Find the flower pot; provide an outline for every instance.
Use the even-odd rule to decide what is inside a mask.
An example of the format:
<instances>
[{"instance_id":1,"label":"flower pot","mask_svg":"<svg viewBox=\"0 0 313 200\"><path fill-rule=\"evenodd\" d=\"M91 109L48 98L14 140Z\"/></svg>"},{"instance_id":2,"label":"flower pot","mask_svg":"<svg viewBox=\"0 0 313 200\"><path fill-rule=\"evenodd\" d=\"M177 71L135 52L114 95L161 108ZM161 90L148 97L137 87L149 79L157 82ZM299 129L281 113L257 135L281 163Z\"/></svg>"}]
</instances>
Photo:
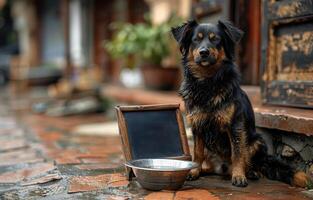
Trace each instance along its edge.
<instances>
[{"instance_id":1,"label":"flower pot","mask_svg":"<svg viewBox=\"0 0 313 200\"><path fill-rule=\"evenodd\" d=\"M143 79L145 85L148 89L161 90L173 90L178 89L179 86L182 78L182 75L179 67L171 67L165 68L161 66L154 65L148 64L143 64L141 68Z\"/></svg>"}]
</instances>

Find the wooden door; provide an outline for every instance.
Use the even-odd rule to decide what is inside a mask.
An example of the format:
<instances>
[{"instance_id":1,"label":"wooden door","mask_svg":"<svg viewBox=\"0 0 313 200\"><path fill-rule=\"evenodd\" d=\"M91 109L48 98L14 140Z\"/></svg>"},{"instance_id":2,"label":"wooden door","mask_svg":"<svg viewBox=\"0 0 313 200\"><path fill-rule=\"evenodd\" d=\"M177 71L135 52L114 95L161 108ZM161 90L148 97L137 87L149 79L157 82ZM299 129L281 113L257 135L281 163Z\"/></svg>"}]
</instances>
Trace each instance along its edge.
<instances>
[{"instance_id":1,"label":"wooden door","mask_svg":"<svg viewBox=\"0 0 313 200\"><path fill-rule=\"evenodd\" d=\"M261 29L260 25L261 19L261 0L237 0L235 1L230 1L230 20L234 22L235 25L244 31L244 35L237 47L236 57L236 61L242 75L242 84L249 85L260 85L260 41L261 35L260 31Z\"/></svg>"},{"instance_id":2,"label":"wooden door","mask_svg":"<svg viewBox=\"0 0 313 200\"><path fill-rule=\"evenodd\" d=\"M313 108L313 0L262 0L262 43L261 47L262 93L263 102L271 104L283 105Z\"/></svg>"}]
</instances>

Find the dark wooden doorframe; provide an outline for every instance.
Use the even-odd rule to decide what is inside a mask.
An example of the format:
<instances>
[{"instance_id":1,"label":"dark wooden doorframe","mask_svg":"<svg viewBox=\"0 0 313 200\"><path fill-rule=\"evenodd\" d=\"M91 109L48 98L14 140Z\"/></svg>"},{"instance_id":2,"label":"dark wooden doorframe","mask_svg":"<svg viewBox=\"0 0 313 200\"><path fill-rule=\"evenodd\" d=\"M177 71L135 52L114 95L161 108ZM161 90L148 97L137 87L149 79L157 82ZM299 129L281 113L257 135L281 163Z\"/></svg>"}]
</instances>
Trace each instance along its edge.
<instances>
[{"instance_id":1,"label":"dark wooden doorframe","mask_svg":"<svg viewBox=\"0 0 313 200\"><path fill-rule=\"evenodd\" d=\"M239 45L238 49L237 58L237 62L242 75L243 84L254 85L260 85L260 59L261 51L260 53L261 35L261 0L239 0L237 1L231 1L230 10L230 20L234 22L234 24L240 28L245 32L244 36Z\"/></svg>"}]
</instances>

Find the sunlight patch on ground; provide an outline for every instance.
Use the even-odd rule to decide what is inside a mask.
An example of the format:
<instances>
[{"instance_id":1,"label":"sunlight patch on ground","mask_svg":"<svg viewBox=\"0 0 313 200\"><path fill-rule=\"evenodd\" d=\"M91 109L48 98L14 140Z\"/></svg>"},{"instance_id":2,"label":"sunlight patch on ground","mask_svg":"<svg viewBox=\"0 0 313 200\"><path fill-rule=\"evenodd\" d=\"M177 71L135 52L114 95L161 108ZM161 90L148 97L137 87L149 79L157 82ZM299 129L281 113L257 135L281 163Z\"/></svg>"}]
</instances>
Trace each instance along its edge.
<instances>
[{"instance_id":1,"label":"sunlight patch on ground","mask_svg":"<svg viewBox=\"0 0 313 200\"><path fill-rule=\"evenodd\" d=\"M116 121L112 121L110 122L96 123L80 125L74 128L73 131L74 134L83 135L89 135L108 136L117 136L119 135L118 124Z\"/></svg>"}]
</instances>

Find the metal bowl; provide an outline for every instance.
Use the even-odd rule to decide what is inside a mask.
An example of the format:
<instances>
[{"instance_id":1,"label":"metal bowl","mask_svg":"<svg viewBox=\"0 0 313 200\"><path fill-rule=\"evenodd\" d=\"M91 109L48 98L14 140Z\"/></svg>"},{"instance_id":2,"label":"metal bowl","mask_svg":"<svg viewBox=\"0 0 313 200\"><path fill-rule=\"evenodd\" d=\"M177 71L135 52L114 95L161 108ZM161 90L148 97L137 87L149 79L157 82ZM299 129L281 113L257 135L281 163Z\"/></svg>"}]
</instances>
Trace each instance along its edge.
<instances>
[{"instance_id":1,"label":"metal bowl","mask_svg":"<svg viewBox=\"0 0 313 200\"><path fill-rule=\"evenodd\" d=\"M169 190L176 190L182 187L190 170L194 168L198 167L198 164L194 162L170 159L140 159L136 160L132 160L124 164L131 168L136 176L138 181L142 187L151 190L160 190L164 189Z\"/></svg>"}]
</instances>

